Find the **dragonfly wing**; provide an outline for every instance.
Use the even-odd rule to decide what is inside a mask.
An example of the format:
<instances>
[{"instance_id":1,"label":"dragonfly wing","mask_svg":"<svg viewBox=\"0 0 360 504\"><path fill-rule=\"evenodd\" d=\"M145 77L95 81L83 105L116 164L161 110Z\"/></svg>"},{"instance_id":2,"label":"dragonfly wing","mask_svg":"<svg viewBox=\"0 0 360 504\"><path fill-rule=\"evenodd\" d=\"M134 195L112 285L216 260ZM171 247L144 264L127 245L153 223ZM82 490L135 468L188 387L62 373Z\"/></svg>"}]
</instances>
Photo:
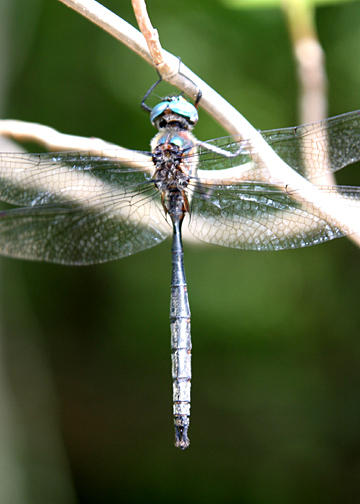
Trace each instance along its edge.
<instances>
[{"instance_id":1,"label":"dragonfly wing","mask_svg":"<svg viewBox=\"0 0 360 504\"><path fill-rule=\"evenodd\" d=\"M230 186L214 185L199 189L193 194L191 211L190 230L194 236L206 242L239 249L265 251L298 248L318 244L336 238L344 236L344 232L335 225L327 222L316 208L309 204L295 199L288 192L280 190L265 183L246 182ZM354 207L354 211L360 212L360 197L358 188L337 187L334 191L334 197L338 196Z\"/></svg>"},{"instance_id":2,"label":"dragonfly wing","mask_svg":"<svg viewBox=\"0 0 360 504\"><path fill-rule=\"evenodd\" d=\"M326 170L330 172L335 172L354 162L360 161L360 111L354 111L321 121L296 127L265 131L261 132L265 139L284 161L301 174L313 177L320 175Z\"/></svg>"},{"instance_id":3,"label":"dragonfly wing","mask_svg":"<svg viewBox=\"0 0 360 504\"><path fill-rule=\"evenodd\" d=\"M109 159L72 153L44 154L6 154L0 153L0 199L5 202L26 207L0 210L0 251L3 255L68 264L89 264L102 262L130 255L141 250L154 246L166 238L170 230L164 216L158 192L151 181L150 172L151 165L139 170Z\"/></svg>"},{"instance_id":4,"label":"dragonfly wing","mask_svg":"<svg viewBox=\"0 0 360 504\"><path fill-rule=\"evenodd\" d=\"M50 205L30 208L13 209L0 212L0 253L8 256L66 264L83 265L103 262L127 256L156 245L165 239L170 232L156 200L151 199L146 203L142 203L139 209L133 209L129 206L108 208L104 212L65 205L62 208Z\"/></svg>"},{"instance_id":5,"label":"dragonfly wing","mask_svg":"<svg viewBox=\"0 0 360 504\"><path fill-rule=\"evenodd\" d=\"M354 111L314 123L288 128L259 131L266 141L285 162L302 175L310 177L316 181L316 175L321 176L326 171L335 172L354 162L360 161L360 111ZM254 152L251 148L250 143L246 140L235 142L232 137L223 137L205 142L211 145L233 153L239 151L239 155L231 158L226 158L220 154L208 151L205 147L200 147L199 160L199 168L212 170L228 168L244 164L251 161Z\"/></svg>"},{"instance_id":6,"label":"dragonfly wing","mask_svg":"<svg viewBox=\"0 0 360 504\"><path fill-rule=\"evenodd\" d=\"M85 200L91 198L99 192L125 191L129 188L130 192L134 186L150 180L154 166L149 155L142 169L135 168L130 158L126 164L104 156L94 156L73 152L43 153L39 154L19 153L0 153L0 200L11 204L25 206L33 206L41 204Z\"/></svg>"}]
</instances>

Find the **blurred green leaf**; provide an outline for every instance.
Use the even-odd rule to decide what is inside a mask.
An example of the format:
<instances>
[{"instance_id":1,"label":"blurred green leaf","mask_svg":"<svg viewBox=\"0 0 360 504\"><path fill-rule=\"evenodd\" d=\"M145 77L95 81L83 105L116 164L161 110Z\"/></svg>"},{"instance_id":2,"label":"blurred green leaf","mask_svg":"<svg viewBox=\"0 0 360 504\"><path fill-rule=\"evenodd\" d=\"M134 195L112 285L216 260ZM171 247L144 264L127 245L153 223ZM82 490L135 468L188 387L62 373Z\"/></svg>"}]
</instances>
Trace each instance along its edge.
<instances>
[{"instance_id":1,"label":"blurred green leaf","mask_svg":"<svg viewBox=\"0 0 360 504\"><path fill-rule=\"evenodd\" d=\"M224 5L233 8L270 8L277 7L282 8L283 0L221 0ZM327 5L340 4L348 2L353 2L356 0L301 0L299 1L303 3L308 5L310 7L318 7ZM286 0L291 4L291 2L298 3L299 0Z\"/></svg>"}]
</instances>

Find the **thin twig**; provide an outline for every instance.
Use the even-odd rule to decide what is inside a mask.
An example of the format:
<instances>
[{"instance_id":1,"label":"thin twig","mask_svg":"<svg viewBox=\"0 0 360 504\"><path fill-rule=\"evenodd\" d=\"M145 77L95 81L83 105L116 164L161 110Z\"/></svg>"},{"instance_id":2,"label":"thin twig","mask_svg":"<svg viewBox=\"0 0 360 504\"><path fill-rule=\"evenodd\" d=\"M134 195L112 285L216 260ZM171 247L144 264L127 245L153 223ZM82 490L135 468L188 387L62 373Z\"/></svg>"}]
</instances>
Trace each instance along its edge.
<instances>
[{"instance_id":1,"label":"thin twig","mask_svg":"<svg viewBox=\"0 0 360 504\"><path fill-rule=\"evenodd\" d=\"M315 22L315 7L313 3L300 0L282 0L283 11L285 12L290 37L297 68L300 87L299 88L300 98L299 103L300 121L303 123L315 122L323 119L327 116L327 82L325 64L325 56L317 34Z\"/></svg>"},{"instance_id":2,"label":"thin twig","mask_svg":"<svg viewBox=\"0 0 360 504\"><path fill-rule=\"evenodd\" d=\"M139 27L147 43L148 48L151 55L152 60L155 66L161 71L160 67L164 64L163 53L159 38L158 31L154 29L152 25L149 17L147 13L146 6L144 0L132 0L132 4L135 16Z\"/></svg>"},{"instance_id":3,"label":"thin twig","mask_svg":"<svg viewBox=\"0 0 360 504\"><path fill-rule=\"evenodd\" d=\"M299 83L299 114L301 123L310 123L322 120L327 117L327 81L325 63L325 56L317 34L315 22L315 5L301 0L283 0L282 5L286 18L296 64ZM314 183L326 185L336 184L335 178L328 168L328 161L316 167L315 180L311 165L305 157L304 161L307 178ZM322 152L327 153L327 139L324 139Z\"/></svg>"}]
</instances>

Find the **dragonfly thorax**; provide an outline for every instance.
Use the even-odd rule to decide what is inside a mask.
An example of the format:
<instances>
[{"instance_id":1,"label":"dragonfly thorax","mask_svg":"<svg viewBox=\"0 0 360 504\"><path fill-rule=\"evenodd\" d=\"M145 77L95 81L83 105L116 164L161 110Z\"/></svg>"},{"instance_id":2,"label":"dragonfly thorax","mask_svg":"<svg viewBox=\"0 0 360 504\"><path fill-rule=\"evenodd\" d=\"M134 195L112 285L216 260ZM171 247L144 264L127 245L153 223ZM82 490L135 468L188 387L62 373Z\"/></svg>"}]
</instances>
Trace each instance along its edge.
<instances>
[{"instance_id":1,"label":"dragonfly thorax","mask_svg":"<svg viewBox=\"0 0 360 504\"><path fill-rule=\"evenodd\" d=\"M187 199L184 191L186 190L189 184L191 177L196 175L197 159L196 139L189 131L181 131L175 132L171 129L165 132L159 132L153 139L151 144L152 148L152 158L155 168L153 179L156 187L161 191L162 195L163 204L167 212L171 213L168 203L170 193L177 193L183 196L184 200L184 211L187 211Z\"/></svg>"},{"instance_id":2,"label":"dragonfly thorax","mask_svg":"<svg viewBox=\"0 0 360 504\"><path fill-rule=\"evenodd\" d=\"M181 190L187 187L189 180L189 171L184 164L184 157L189 150L193 148L193 144L176 135L168 134L160 135L160 139L156 137L158 141L152 152L152 159L156 169L154 176L154 181L159 190L164 190L177 189Z\"/></svg>"}]
</instances>

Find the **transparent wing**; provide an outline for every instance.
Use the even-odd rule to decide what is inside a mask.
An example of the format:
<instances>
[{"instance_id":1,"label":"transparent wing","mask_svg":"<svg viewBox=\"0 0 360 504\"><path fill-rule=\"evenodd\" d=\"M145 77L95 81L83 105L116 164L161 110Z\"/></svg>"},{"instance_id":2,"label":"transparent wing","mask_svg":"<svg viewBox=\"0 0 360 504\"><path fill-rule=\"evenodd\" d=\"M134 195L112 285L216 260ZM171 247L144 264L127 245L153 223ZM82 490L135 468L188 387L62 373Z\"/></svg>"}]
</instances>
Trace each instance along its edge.
<instances>
[{"instance_id":1,"label":"transparent wing","mask_svg":"<svg viewBox=\"0 0 360 504\"><path fill-rule=\"evenodd\" d=\"M135 168L131 159L127 160L126 164L104 156L94 156L76 152L59 152L35 154L21 153L0 153L0 200L11 204L31 206L48 203L62 202L72 200L81 201L85 204L100 192L107 192L108 196L126 192L133 192L134 187L150 181L154 167L149 155L148 162L143 164L142 169Z\"/></svg>"},{"instance_id":2,"label":"transparent wing","mask_svg":"<svg viewBox=\"0 0 360 504\"><path fill-rule=\"evenodd\" d=\"M206 242L239 249L265 251L298 248L319 244L332 239L344 236L343 232L336 226L323 219L319 211L310 204L296 200L288 193L277 189L265 183L251 182L246 182L230 186L220 185L202 186L196 189L193 194L191 208L191 214L189 227L194 236ZM360 189L356 187L338 186L331 189L326 187L326 191L332 191L335 197L346 199L346 203L352 206L355 211L360 212Z\"/></svg>"},{"instance_id":3,"label":"transparent wing","mask_svg":"<svg viewBox=\"0 0 360 504\"><path fill-rule=\"evenodd\" d=\"M289 128L260 131L263 137L284 161L297 171L303 175L310 172L312 177L323 174L324 170L334 172L350 164L360 160L360 111L354 111L310 124ZM205 169L222 169L243 164L251 160L249 152L249 143L245 140L241 142L234 142L231 137L224 137L205 142L231 152L235 152L242 146L240 154L233 158L225 158L217 153L209 152L206 148L201 147L199 156L200 160L199 167Z\"/></svg>"},{"instance_id":4,"label":"transparent wing","mask_svg":"<svg viewBox=\"0 0 360 504\"><path fill-rule=\"evenodd\" d=\"M88 264L102 262L126 256L155 245L165 239L171 230L165 219L157 191L152 184L148 166L142 171L105 158L71 153L41 154L0 154L0 200L15 205L25 205L25 208L6 209L0 212L0 253L11 256L69 264Z\"/></svg>"},{"instance_id":5,"label":"transparent wing","mask_svg":"<svg viewBox=\"0 0 360 504\"><path fill-rule=\"evenodd\" d=\"M73 153L35 154L0 154L0 200L15 205L22 205L27 208L2 211L0 217L0 253L14 256L72 264L88 264L122 257L157 244L169 234L170 228L166 222L157 192L151 182L150 172L153 168L150 156L140 171L131 166L131 160L125 165L106 158ZM316 209L285 192L265 184L250 181L231 186L212 185L195 191L192 203L191 229L196 236L205 241L238 248L264 250L301 247L322 242L343 235L339 229L323 220ZM302 174L310 169L312 176L323 173L324 168L335 171L360 159L360 112L356 111L309 125L261 132L265 139L288 164ZM205 169L222 169L251 161L249 142L234 143L230 137L212 140L210 144L236 153L241 146L239 155L229 159L201 147L199 155L199 167ZM357 189L337 187L329 190L346 198L352 206L358 199Z\"/></svg>"}]
</instances>

